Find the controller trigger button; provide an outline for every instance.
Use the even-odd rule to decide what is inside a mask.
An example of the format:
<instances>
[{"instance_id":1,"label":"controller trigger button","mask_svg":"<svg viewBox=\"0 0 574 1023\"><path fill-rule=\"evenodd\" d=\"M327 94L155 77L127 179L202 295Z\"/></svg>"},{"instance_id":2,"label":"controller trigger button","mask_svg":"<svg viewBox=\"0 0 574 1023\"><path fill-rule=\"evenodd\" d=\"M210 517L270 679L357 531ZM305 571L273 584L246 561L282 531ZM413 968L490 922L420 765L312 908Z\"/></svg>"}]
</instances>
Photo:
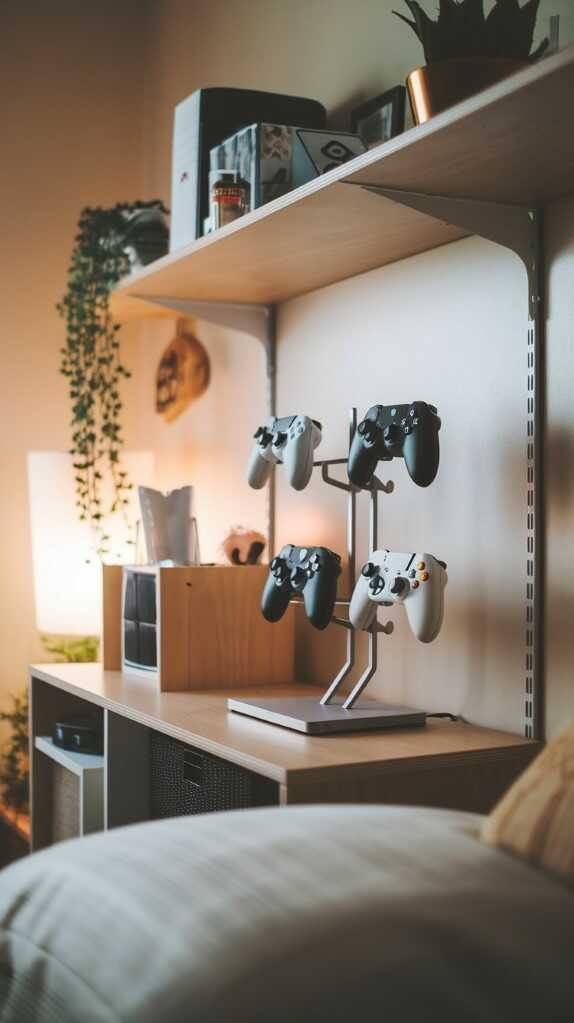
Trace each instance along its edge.
<instances>
[{"instance_id":1,"label":"controller trigger button","mask_svg":"<svg viewBox=\"0 0 574 1023\"><path fill-rule=\"evenodd\" d=\"M302 548L299 552L299 560L302 561L307 557L308 551L306 548Z\"/></svg>"},{"instance_id":2,"label":"controller trigger button","mask_svg":"<svg viewBox=\"0 0 574 1023\"><path fill-rule=\"evenodd\" d=\"M447 564L443 561L436 559L438 560L438 564L445 570L447 569Z\"/></svg>"}]
</instances>

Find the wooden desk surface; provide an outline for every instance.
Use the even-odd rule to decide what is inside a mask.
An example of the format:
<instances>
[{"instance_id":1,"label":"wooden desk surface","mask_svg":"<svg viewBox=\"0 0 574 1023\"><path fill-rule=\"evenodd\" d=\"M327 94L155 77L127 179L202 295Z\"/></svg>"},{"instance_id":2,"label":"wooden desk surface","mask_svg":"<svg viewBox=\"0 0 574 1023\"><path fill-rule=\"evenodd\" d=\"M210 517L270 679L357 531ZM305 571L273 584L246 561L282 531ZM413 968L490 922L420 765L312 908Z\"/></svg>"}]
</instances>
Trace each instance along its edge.
<instances>
[{"instance_id":1,"label":"wooden desk surface","mask_svg":"<svg viewBox=\"0 0 574 1023\"><path fill-rule=\"evenodd\" d=\"M430 719L426 727L332 736L308 736L227 711L227 696L269 695L270 690L255 688L214 692L160 693L150 681L116 671L105 671L100 664L42 664L30 666L31 676L119 714L284 784L291 782L315 783L327 778L332 782L335 774L346 778L424 768L498 760L521 752L535 752L541 744L517 735L458 722ZM322 690L311 686L293 685L272 687L273 696L322 695Z\"/></svg>"}]
</instances>

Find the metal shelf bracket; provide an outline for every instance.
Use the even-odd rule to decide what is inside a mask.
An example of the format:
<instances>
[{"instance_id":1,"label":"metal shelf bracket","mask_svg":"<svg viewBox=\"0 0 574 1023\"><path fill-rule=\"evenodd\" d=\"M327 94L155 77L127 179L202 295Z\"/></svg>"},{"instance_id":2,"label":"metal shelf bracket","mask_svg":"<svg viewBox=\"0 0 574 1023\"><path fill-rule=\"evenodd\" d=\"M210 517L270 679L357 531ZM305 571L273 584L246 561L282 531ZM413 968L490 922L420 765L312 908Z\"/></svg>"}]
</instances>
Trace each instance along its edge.
<instances>
[{"instance_id":1,"label":"metal shelf bracket","mask_svg":"<svg viewBox=\"0 0 574 1023\"><path fill-rule=\"evenodd\" d=\"M528 312L526 358L526 529L524 732L526 737L542 739L544 735L544 480L543 476L545 337L543 230L544 212L533 205L517 206L476 199L423 194L381 186L347 182L402 205L411 208L508 248L517 254L525 267L528 286Z\"/></svg>"}]
</instances>

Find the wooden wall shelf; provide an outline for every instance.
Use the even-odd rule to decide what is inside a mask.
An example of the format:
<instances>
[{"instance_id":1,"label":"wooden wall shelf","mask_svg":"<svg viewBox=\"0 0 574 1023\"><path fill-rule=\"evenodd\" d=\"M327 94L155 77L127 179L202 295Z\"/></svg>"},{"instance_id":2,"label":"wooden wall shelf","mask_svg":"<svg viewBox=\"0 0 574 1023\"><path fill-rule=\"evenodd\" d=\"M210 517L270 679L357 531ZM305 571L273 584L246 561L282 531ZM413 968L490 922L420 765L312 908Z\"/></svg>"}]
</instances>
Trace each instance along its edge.
<instances>
[{"instance_id":1,"label":"wooden wall shelf","mask_svg":"<svg viewBox=\"0 0 574 1023\"><path fill-rule=\"evenodd\" d=\"M160 308L162 299L270 305L464 237L464 230L371 193L361 186L381 186L408 191L540 208L572 191L574 176L574 136L566 116L574 89L574 49L573 45L418 126L220 230L160 260L126 279L114 292L112 306L115 317L124 320L153 315L175 315Z\"/></svg>"}]
</instances>

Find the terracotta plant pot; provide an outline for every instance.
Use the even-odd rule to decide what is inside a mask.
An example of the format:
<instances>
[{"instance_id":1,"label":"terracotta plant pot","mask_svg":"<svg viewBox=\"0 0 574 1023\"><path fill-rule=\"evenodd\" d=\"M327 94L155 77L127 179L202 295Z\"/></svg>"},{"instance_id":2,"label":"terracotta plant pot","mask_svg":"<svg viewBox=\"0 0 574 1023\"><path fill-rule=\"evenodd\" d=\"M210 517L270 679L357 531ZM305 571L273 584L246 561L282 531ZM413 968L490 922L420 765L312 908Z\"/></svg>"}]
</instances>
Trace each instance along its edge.
<instances>
[{"instance_id":1,"label":"terracotta plant pot","mask_svg":"<svg viewBox=\"0 0 574 1023\"><path fill-rule=\"evenodd\" d=\"M407 87L414 120L416 124L421 124L435 115L500 80L528 66L528 62L524 60L496 58L462 58L436 62L415 70L407 78Z\"/></svg>"}]
</instances>

